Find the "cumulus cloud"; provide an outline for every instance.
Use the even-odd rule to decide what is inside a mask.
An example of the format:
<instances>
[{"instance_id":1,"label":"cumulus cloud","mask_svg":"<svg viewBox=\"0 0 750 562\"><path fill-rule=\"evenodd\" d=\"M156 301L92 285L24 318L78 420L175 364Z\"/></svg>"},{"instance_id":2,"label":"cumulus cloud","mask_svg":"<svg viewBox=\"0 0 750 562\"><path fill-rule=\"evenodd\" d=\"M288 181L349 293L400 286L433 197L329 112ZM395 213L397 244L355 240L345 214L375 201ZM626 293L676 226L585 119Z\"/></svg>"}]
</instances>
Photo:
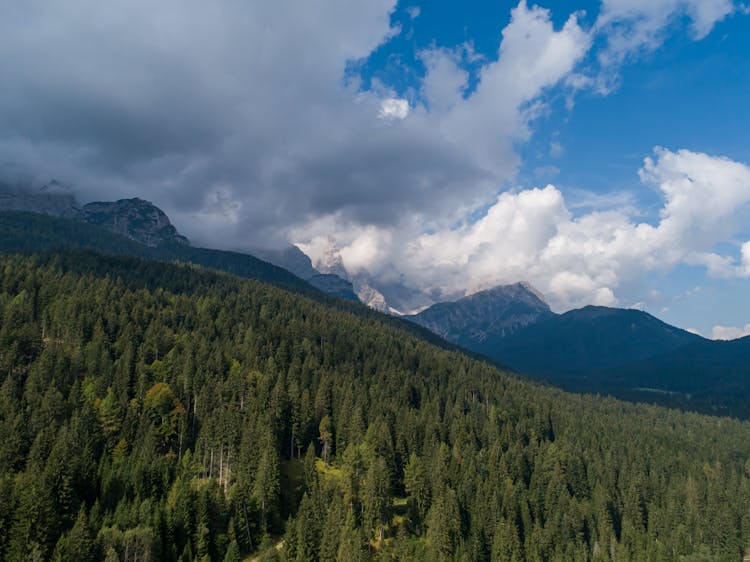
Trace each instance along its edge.
<instances>
[{"instance_id":1,"label":"cumulus cloud","mask_svg":"<svg viewBox=\"0 0 750 562\"><path fill-rule=\"evenodd\" d=\"M658 187L664 203L655 223L639 221L627 208L588 212L577 216L570 211L561 191L553 185L501 194L480 219L475 222L406 237L403 231L396 237L376 229L342 231L337 240L350 240L340 251L346 270L354 273L365 270L375 277L390 281L393 269L402 273L405 284L444 299L505 283L528 280L544 293L556 309L563 309L586 304L616 305L635 297L629 290L649 272L666 272L679 264L704 265L710 274L729 276L747 276L750 271L750 243L744 244L734 256L715 253L716 246L743 232L750 217L750 167L725 158L682 150L674 152L658 147L654 157L647 157L641 170L641 179ZM315 260L324 261L324 255L312 245L307 248ZM330 247L319 243L330 255Z\"/></svg>"},{"instance_id":2,"label":"cumulus cloud","mask_svg":"<svg viewBox=\"0 0 750 562\"><path fill-rule=\"evenodd\" d=\"M711 338L715 340L731 340L736 339L750 335L750 324L746 324L743 328L737 327L732 327L717 325L713 327Z\"/></svg>"}]
</instances>

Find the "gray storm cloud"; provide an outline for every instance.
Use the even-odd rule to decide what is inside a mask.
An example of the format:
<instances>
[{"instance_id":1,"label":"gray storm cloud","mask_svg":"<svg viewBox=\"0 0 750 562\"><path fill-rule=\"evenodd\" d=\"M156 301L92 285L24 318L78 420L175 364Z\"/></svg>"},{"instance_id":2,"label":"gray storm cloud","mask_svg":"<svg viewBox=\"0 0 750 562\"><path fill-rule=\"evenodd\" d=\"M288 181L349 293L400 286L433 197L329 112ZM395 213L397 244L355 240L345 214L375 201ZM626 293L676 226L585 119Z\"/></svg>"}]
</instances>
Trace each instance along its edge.
<instances>
[{"instance_id":1,"label":"gray storm cloud","mask_svg":"<svg viewBox=\"0 0 750 562\"><path fill-rule=\"evenodd\" d=\"M443 93L434 108L412 107L384 88L377 92L360 92L356 79L345 81L346 63L363 58L394 32L389 23L393 0L290 2L158 2L99 3L88 0L4 4L0 27L0 66L4 84L0 92L0 173L42 183L54 177L76 188L83 199L141 196L161 204L190 237L209 244L237 247L287 239L289 231L328 215L356 225L394 226L416 214L428 222L448 221L490 199L514 174L519 162L512 145L528 135L526 105L568 73L587 49L588 37L573 18L557 33L544 10L518 5L496 60L481 71L484 84L466 100L460 95L463 77L448 51L424 52L430 61L424 91Z\"/></svg>"}]
</instances>

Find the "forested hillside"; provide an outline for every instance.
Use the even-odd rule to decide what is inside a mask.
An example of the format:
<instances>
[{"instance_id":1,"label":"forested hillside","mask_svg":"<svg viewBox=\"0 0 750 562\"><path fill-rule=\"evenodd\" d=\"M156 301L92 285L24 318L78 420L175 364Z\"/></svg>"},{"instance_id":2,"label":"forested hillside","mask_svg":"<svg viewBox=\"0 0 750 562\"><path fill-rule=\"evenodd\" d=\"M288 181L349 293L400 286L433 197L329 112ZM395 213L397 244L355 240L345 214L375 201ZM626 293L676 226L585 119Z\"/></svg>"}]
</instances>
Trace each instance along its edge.
<instances>
[{"instance_id":1,"label":"forested hillside","mask_svg":"<svg viewBox=\"0 0 750 562\"><path fill-rule=\"evenodd\" d=\"M87 249L108 254L133 256L154 260L174 260L196 264L228 272L238 276L262 281L310 295L318 292L307 283L286 270L247 254L235 252L194 247L183 244L167 244L155 247L142 244L96 225L68 219L27 212L0 212L0 252L31 252L49 250Z\"/></svg>"},{"instance_id":2,"label":"forested hillside","mask_svg":"<svg viewBox=\"0 0 750 562\"><path fill-rule=\"evenodd\" d=\"M750 543L750 424L562 392L506 376L487 364L433 345L381 316L331 307L272 286L194 267L83 253L0 257L0 558L7 560L238 560L253 553L267 560L650 560L737 561Z\"/></svg>"}]
</instances>

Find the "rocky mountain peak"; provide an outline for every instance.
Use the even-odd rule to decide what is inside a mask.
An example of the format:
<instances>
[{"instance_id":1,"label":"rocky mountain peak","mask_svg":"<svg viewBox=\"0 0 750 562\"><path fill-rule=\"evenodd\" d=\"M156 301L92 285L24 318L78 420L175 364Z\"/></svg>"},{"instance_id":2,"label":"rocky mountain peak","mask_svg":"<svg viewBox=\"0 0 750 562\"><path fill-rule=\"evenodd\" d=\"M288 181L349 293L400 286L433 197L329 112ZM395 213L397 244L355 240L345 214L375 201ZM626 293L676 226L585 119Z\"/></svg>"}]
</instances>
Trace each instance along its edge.
<instances>
[{"instance_id":1,"label":"rocky mountain peak","mask_svg":"<svg viewBox=\"0 0 750 562\"><path fill-rule=\"evenodd\" d=\"M538 292L527 283L517 283L509 285L503 285L475 293L453 302L438 303L415 315L408 318L454 343L460 344L467 341L482 341L489 338L506 337L526 326L554 314Z\"/></svg>"},{"instance_id":2,"label":"rocky mountain peak","mask_svg":"<svg viewBox=\"0 0 750 562\"><path fill-rule=\"evenodd\" d=\"M188 239L179 234L164 212L150 202L137 198L119 200L114 202L95 202L84 205L82 212L84 221L100 226L136 241L151 247L174 244L181 245L189 245Z\"/></svg>"}]
</instances>

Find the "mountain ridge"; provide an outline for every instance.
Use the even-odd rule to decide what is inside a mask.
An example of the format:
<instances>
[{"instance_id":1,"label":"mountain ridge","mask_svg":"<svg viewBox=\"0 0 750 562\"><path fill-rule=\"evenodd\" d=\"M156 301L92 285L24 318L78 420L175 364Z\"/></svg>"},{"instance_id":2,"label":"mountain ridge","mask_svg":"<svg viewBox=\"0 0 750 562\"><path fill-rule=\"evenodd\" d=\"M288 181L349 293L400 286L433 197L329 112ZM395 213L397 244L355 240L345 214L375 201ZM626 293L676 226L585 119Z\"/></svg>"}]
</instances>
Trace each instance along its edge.
<instances>
[{"instance_id":1,"label":"mountain ridge","mask_svg":"<svg viewBox=\"0 0 750 562\"><path fill-rule=\"evenodd\" d=\"M729 341L715 341L670 325L643 311L590 305L558 314L542 307L543 300L534 301L535 293L519 283L495 288L452 302L436 304L419 314L406 317L456 344L493 360L517 372L578 392L611 394L628 400L654 402L665 405L704 412L750 417L750 337ZM530 302L536 304L536 317L525 307ZM514 295L524 297L515 303L509 302ZM492 295L498 296L499 303L492 303ZM507 330L497 329L504 326L512 327Z\"/></svg>"},{"instance_id":2,"label":"mountain ridge","mask_svg":"<svg viewBox=\"0 0 750 562\"><path fill-rule=\"evenodd\" d=\"M503 285L478 292L453 302L438 303L415 315L404 317L432 330L453 343L469 345L473 342L480 343L491 337L506 337L527 325L549 315L553 314L546 302L541 299L538 292L525 283Z\"/></svg>"}]
</instances>

